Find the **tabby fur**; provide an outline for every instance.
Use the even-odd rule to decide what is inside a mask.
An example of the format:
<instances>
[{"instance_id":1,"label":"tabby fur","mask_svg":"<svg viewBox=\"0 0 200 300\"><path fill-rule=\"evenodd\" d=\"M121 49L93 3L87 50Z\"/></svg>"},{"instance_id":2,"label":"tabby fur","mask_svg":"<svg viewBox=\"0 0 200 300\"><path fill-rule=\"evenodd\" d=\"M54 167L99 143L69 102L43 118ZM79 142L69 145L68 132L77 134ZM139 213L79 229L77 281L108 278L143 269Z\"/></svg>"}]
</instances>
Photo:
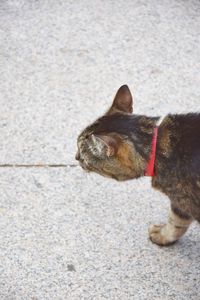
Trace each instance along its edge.
<instances>
[{"instance_id":1,"label":"tabby fur","mask_svg":"<svg viewBox=\"0 0 200 300\"><path fill-rule=\"evenodd\" d=\"M200 222L200 114L196 113L190 113L188 114L170 114L165 117L158 128L158 135L156 149L156 155L154 168L155 174L152 178L152 186L167 195L171 202L171 209L167 223L163 225L151 225L149 229L150 240L159 245L168 245L173 243L181 237L187 230L192 221L196 220ZM119 181L127 180L137 178L144 176L151 152L151 147L154 130L160 118L132 114L133 106L132 96L128 86L124 85L119 89L109 110L102 116L84 130L78 137L78 149L76 157L83 169L89 171L93 171L101 175L113 178Z\"/></svg>"}]
</instances>

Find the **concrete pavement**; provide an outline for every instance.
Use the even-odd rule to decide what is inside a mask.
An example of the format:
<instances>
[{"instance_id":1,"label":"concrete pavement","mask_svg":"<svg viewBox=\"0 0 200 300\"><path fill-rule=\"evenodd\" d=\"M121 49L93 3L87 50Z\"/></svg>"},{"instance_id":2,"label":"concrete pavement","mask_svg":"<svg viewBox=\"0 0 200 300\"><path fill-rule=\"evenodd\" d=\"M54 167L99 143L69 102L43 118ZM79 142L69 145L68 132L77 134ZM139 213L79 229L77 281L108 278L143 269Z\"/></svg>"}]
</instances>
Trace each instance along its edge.
<instances>
[{"instance_id":1,"label":"concrete pavement","mask_svg":"<svg viewBox=\"0 0 200 300\"><path fill-rule=\"evenodd\" d=\"M108 108L118 87L123 84L128 84L134 95L135 112L153 115L163 115L169 112L200 111L200 5L198 1L78 1L45 1L5 0L0 2L0 163L31 164L67 164L67 168L0 168L0 300L27 299L63 299L76 300L80 299L161 300L200 300L200 236L199 225L194 223L179 243L167 248L156 247L148 239L147 229L150 223L165 222L169 201L161 194L152 190L149 178L123 183L118 183L93 174L87 175L78 166L73 167L77 136L82 129Z\"/></svg>"}]
</instances>

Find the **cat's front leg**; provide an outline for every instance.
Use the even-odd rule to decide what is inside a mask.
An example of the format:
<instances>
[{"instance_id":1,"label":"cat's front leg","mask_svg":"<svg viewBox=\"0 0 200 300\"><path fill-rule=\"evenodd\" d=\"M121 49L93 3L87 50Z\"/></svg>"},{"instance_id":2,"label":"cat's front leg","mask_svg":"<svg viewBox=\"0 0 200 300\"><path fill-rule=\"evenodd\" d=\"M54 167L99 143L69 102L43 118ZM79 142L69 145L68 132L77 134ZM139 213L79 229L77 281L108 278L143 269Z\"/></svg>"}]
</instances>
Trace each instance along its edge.
<instances>
[{"instance_id":1,"label":"cat's front leg","mask_svg":"<svg viewBox=\"0 0 200 300\"><path fill-rule=\"evenodd\" d=\"M189 226L192 222L192 218L188 216L183 216L178 210L172 209L170 212L168 222L167 224L159 225L151 225L149 228L149 235L152 242L157 244L159 245L166 246L172 244L180 238L187 230Z\"/></svg>"}]
</instances>

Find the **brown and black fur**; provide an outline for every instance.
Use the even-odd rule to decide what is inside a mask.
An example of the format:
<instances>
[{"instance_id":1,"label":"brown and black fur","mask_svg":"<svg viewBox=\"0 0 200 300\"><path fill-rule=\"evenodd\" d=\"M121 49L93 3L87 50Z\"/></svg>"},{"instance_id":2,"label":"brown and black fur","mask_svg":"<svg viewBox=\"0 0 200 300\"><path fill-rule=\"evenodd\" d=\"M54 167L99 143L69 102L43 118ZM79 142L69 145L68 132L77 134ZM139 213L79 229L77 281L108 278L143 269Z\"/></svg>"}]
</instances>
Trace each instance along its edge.
<instances>
[{"instance_id":1,"label":"brown and black fur","mask_svg":"<svg viewBox=\"0 0 200 300\"><path fill-rule=\"evenodd\" d=\"M162 122L158 129L158 136L156 150L155 171L155 175L152 179L152 186L164 193L168 196L171 202L171 208L168 223L164 225L151 225L149 229L150 238L154 242L160 245L167 245L173 243L184 234L193 220L200 221L200 114L196 114L190 113L191 114L167 115ZM136 115L132 114L132 96L127 86L122 86L118 91L111 107L106 114L84 130L80 135L78 139L78 150L76 158L85 170L92 171L121 181L140 177L144 175L151 151L151 146L154 129L159 118Z\"/></svg>"}]
</instances>

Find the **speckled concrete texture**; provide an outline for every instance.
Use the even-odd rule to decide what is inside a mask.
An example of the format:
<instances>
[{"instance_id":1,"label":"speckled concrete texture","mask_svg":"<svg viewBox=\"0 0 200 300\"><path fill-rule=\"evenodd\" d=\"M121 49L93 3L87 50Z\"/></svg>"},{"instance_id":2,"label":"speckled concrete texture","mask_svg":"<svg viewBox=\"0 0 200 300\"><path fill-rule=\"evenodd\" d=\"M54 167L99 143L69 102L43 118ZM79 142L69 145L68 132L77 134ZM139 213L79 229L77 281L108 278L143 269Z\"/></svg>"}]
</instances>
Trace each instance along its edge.
<instances>
[{"instance_id":1,"label":"speckled concrete texture","mask_svg":"<svg viewBox=\"0 0 200 300\"><path fill-rule=\"evenodd\" d=\"M22 164L52 163L74 165L77 136L84 127L108 108L117 89L123 84L129 84L134 96L135 112L153 115L163 115L170 112L200 111L200 1L183 1L140 1L134 0L120 1L10 0L0 0L0 164L11 163ZM200 227L195 222L179 243L167 248L161 248L149 242L147 230L150 223L165 222L169 203L163 195L151 189L149 178L123 183L118 183L94 174L87 175L79 167L31 169L0 168L0 300L7 300L61 300L104 300L200 300Z\"/></svg>"},{"instance_id":2,"label":"speckled concrete texture","mask_svg":"<svg viewBox=\"0 0 200 300\"><path fill-rule=\"evenodd\" d=\"M1 109L0 130L1 137L0 154L1 163L8 162L30 163L34 161L45 162L69 162L73 159L77 135L85 125L106 110L118 87L127 82L134 93L135 101L135 109L137 113L148 113L154 115L183 110L195 110L199 107L200 83L200 37L200 6L199 1L100 1L72 1L0 0L0 42L1 46L0 67L0 105Z\"/></svg>"},{"instance_id":3,"label":"speckled concrete texture","mask_svg":"<svg viewBox=\"0 0 200 300\"><path fill-rule=\"evenodd\" d=\"M200 258L199 254L200 246L199 226L194 224L180 242L171 247L161 248L153 244L148 240L147 227L152 221L163 221L167 216L168 202L151 189L147 179L119 184L113 181L102 178L96 175L84 175L80 169L71 168L64 170L57 169L33 170L8 170L0 172L1 201L0 214L0 227L1 237L0 250L1 254L0 271L0 291L1 299L106 299L178 299L199 299Z\"/></svg>"}]
</instances>

